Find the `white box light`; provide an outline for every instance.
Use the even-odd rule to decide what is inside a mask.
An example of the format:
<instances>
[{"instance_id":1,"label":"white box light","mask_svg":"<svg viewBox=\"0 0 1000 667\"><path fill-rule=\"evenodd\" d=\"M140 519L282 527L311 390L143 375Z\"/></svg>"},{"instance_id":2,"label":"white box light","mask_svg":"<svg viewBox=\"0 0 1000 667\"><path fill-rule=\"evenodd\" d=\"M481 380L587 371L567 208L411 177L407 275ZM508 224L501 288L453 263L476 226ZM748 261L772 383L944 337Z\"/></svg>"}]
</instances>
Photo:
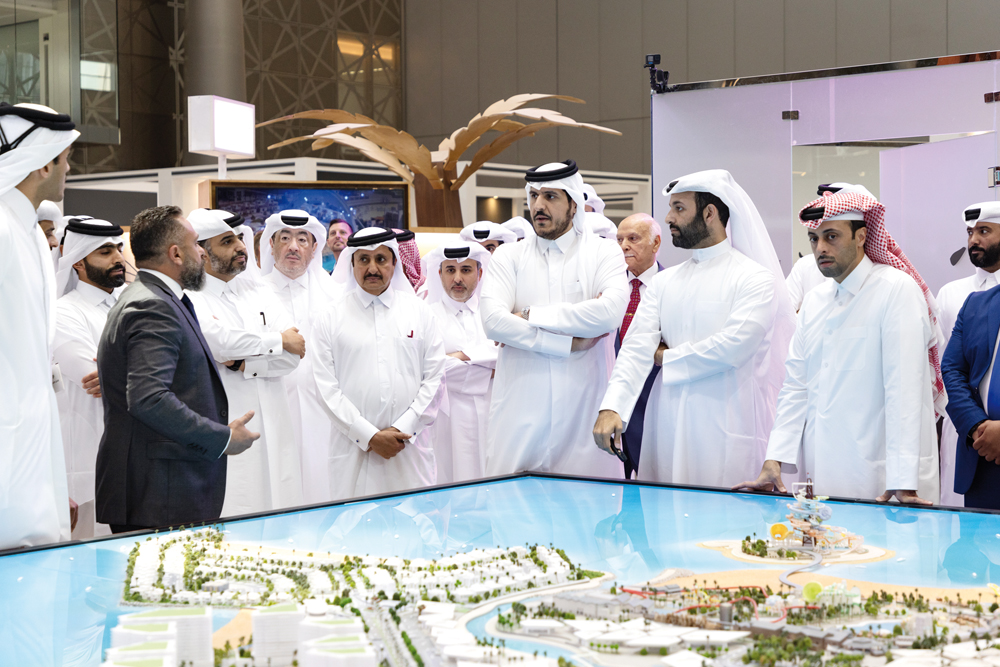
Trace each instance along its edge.
<instances>
[{"instance_id":1,"label":"white box light","mask_svg":"<svg viewBox=\"0 0 1000 667\"><path fill-rule=\"evenodd\" d=\"M255 105L240 102L212 95L188 96L188 120L189 152L236 159L255 157Z\"/></svg>"}]
</instances>

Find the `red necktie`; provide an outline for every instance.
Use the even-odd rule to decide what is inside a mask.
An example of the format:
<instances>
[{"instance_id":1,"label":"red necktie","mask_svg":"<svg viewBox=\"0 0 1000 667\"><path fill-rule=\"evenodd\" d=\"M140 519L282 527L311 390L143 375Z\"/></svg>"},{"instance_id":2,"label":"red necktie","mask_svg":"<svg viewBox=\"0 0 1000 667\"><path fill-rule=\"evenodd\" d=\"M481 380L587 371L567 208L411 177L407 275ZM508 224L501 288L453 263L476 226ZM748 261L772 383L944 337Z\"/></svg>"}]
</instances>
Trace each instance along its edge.
<instances>
[{"instance_id":1,"label":"red necktie","mask_svg":"<svg viewBox=\"0 0 1000 667\"><path fill-rule=\"evenodd\" d=\"M632 287L632 291L629 304L619 332L619 341L623 341L634 316L640 301L640 287L643 283L637 277L631 281Z\"/></svg>"}]
</instances>

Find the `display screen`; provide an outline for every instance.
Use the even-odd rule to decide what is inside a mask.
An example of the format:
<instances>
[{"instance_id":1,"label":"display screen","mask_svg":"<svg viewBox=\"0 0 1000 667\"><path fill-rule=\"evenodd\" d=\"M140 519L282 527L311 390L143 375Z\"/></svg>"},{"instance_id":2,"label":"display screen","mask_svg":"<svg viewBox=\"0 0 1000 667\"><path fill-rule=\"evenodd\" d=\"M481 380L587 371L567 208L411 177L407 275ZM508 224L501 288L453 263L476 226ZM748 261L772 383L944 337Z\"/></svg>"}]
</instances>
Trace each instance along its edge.
<instances>
[{"instance_id":1,"label":"display screen","mask_svg":"<svg viewBox=\"0 0 1000 667\"><path fill-rule=\"evenodd\" d=\"M379 184L318 181L318 183L212 181L212 207L241 215L255 231L263 228L266 218L280 210L295 209L303 210L315 217L325 226L335 219L346 220L354 231L371 226L401 229L408 229L408 187L404 184Z\"/></svg>"},{"instance_id":2,"label":"display screen","mask_svg":"<svg viewBox=\"0 0 1000 667\"><path fill-rule=\"evenodd\" d=\"M607 575L601 585L627 591L670 584L681 587L766 586L779 590L778 574L796 564L758 558L754 553L758 539L791 539L775 527L790 528L795 498L533 476L527 476L224 522L212 533L238 556L280 553L295 560L314 556L358 559L352 577L369 576L374 586L383 559L407 559L405 568L397 562L393 577L435 561L479 550L520 549L525 572L533 568L522 552L536 548L543 559L560 550L575 571ZM824 505L811 511L836 533L851 534L851 544L835 545L820 567L794 577L822 592L843 584L844 596L859 588L866 596L879 589L918 591L929 600L960 597L987 607L997 598L990 584L1000 582L1000 514L823 500ZM184 533L161 533L114 538L0 556L0 664L99 664L121 615L157 609L156 605L136 606L123 601L125 575L131 556L152 538L152 558L156 559L159 539L169 562L168 543ZM518 642L508 638L506 647L571 659L576 649L561 650L523 636ZM495 615L510 610L503 605L468 622L467 630L485 641L495 632ZM212 606L212 630L217 634L238 620L239 604ZM223 590L223 582L205 581L194 587L203 592ZM245 586L250 574L238 574L232 584ZM478 603L477 597L459 600L460 606ZM900 618L890 615L886 623L901 624ZM361 562L374 563L375 569L364 569ZM341 596L337 586L327 597ZM844 621L852 627L864 619ZM504 553L501 563L515 561ZM156 579L155 562L148 576ZM274 604L279 586L268 601Z\"/></svg>"}]
</instances>

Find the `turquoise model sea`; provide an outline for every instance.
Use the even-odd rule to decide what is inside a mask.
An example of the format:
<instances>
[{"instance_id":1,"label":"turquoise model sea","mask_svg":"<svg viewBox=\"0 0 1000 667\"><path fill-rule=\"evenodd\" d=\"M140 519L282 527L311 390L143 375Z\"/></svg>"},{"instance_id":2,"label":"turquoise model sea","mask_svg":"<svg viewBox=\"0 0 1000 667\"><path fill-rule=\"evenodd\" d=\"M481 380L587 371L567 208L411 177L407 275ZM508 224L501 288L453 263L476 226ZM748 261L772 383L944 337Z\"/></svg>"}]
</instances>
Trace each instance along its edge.
<instances>
[{"instance_id":1,"label":"turquoise model sea","mask_svg":"<svg viewBox=\"0 0 1000 667\"><path fill-rule=\"evenodd\" d=\"M532 477L508 480L294 512L269 517L227 522L228 539L287 548L430 559L475 548L537 544L562 547L574 562L588 569L613 572L621 585L646 581L667 568L683 568L699 573L766 567L736 562L718 552L697 547L699 542L765 534L769 525L783 519L790 498ZM0 557L0 665L98 665L118 615L132 610L119 605L127 556L137 538L117 538ZM866 542L896 552L893 558L873 563L832 565L822 569L823 574L887 584L964 588L982 586L987 600L986 583L1000 583L1000 514L833 502L832 523L864 536ZM219 610L219 625L228 620L233 612Z\"/></svg>"}]
</instances>

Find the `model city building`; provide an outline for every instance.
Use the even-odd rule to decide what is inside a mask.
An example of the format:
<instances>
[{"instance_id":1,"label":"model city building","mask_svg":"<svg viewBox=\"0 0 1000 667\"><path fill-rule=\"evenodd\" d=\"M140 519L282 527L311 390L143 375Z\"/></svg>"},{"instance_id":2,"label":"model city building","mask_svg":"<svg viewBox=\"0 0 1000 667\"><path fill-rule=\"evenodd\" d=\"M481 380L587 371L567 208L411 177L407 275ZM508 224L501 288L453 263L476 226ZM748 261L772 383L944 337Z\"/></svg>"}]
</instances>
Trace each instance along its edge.
<instances>
[{"instance_id":1,"label":"model city building","mask_svg":"<svg viewBox=\"0 0 1000 667\"><path fill-rule=\"evenodd\" d=\"M581 569L562 550L542 546L478 549L433 560L307 552L228 541L219 529L186 530L148 538L130 552L123 598L127 604L155 607L120 616L104 665L269 666L287 665L349 667L505 664L532 665L591 665L662 664L678 667L797 664L823 661L880 664L899 658L957 667L996 667L1000 661L998 604L984 610L980 603L927 599L918 591L896 596L881 592L866 597L845 583L790 582L786 575L815 568L829 554L859 551L862 538L826 524L830 511L804 484L789 505L789 531L766 544L766 557L787 567L779 590L751 583L754 571L747 569L747 584L727 587L704 581L618 587L609 574ZM249 629L240 640L213 647L212 607L248 608ZM673 571L678 580L691 572Z\"/></svg>"}]
</instances>

